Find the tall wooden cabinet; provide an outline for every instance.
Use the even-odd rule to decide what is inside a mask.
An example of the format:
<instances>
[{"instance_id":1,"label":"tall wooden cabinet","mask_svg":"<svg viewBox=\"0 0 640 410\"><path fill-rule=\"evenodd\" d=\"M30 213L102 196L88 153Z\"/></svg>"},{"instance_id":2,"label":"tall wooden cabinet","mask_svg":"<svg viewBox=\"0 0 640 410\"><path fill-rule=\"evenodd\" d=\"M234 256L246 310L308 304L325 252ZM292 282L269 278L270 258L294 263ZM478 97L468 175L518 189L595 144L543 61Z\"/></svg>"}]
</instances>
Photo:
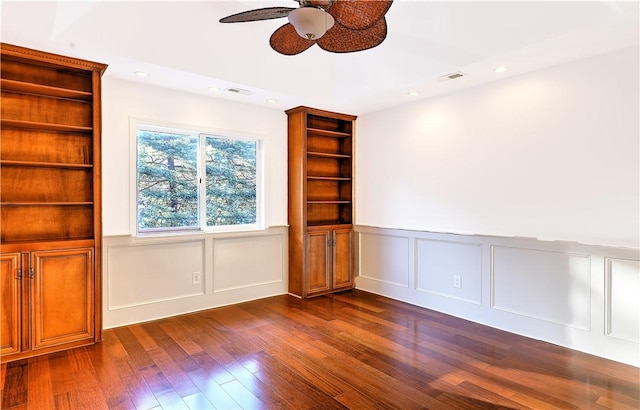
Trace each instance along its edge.
<instances>
[{"instance_id":1,"label":"tall wooden cabinet","mask_svg":"<svg viewBox=\"0 0 640 410\"><path fill-rule=\"evenodd\" d=\"M289 226L289 293L305 298L341 290L351 289L353 285L353 152L355 116L331 112L305 107L297 107L286 111L288 118L288 144L289 197L288 204Z\"/></svg>"},{"instance_id":2,"label":"tall wooden cabinet","mask_svg":"<svg viewBox=\"0 0 640 410\"><path fill-rule=\"evenodd\" d=\"M3 362L94 343L101 339L101 162L101 77L106 65L33 50L2 43L0 47L0 122L2 134L0 140L0 354Z\"/></svg>"}]
</instances>

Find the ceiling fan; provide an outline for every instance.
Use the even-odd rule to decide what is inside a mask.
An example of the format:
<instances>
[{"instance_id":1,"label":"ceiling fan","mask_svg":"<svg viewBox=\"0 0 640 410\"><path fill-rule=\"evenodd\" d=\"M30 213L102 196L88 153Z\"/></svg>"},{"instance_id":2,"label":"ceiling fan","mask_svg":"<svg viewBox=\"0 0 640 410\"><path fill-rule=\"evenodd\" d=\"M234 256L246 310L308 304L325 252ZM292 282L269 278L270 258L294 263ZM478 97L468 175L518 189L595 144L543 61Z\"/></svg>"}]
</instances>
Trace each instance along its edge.
<instances>
[{"instance_id":1,"label":"ceiling fan","mask_svg":"<svg viewBox=\"0 0 640 410\"><path fill-rule=\"evenodd\" d=\"M255 21L287 17L289 22L275 31L270 38L270 45L276 51L285 55L297 55L317 43L324 50L336 53L344 53L360 51L372 48L382 43L387 36L387 28L386 21L384 16L394 0L293 0L299 3L299 8L283 7L271 7L251 10L231 15L220 19L220 23L231 23Z\"/></svg>"}]
</instances>

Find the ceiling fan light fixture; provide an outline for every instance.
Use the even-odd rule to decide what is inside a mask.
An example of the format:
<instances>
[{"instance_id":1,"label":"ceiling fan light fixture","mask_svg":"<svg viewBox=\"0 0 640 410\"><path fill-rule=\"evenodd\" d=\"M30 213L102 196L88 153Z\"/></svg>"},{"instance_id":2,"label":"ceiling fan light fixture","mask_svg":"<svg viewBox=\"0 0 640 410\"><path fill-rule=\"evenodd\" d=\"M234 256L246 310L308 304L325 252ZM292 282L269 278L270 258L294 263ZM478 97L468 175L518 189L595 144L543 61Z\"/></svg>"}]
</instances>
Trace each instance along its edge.
<instances>
[{"instance_id":1,"label":"ceiling fan light fixture","mask_svg":"<svg viewBox=\"0 0 640 410\"><path fill-rule=\"evenodd\" d=\"M302 7L291 11L288 15L288 19L295 29L298 34L303 38L310 40L316 40L322 37L335 23L333 16L323 10L324 9L313 7Z\"/></svg>"}]
</instances>

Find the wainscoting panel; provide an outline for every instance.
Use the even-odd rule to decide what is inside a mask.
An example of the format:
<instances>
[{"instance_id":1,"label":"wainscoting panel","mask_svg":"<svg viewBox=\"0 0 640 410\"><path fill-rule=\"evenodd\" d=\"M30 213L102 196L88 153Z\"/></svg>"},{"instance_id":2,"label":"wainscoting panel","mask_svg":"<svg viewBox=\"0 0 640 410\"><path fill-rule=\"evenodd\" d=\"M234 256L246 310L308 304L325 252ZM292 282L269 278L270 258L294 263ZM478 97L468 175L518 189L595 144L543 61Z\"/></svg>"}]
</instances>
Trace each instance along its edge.
<instances>
[{"instance_id":1,"label":"wainscoting panel","mask_svg":"<svg viewBox=\"0 0 640 410\"><path fill-rule=\"evenodd\" d=\"M360 268L361 275L376 280L403 287L409 287L409 241L407 237L379 234L369 234L361 233L359 238L360 242L358 261Z\"/></svg>"},{"instance_id":2,"label":"wainscoting panel","mask_svg":"<svg viewBox=\"0 0 640 410\"><path fill-rule=\"evenodd\" d=\"M219 292L270 283L283 282L283 268L285 264L283 257L283 243L279 235L255 237L220 239L213 239L213 288L214 292Z\"/></svg>"},{"instance_id":3,"label":"wainscoting panel","mask_svg":"<svg viewBox=\"0 0 640 410\"><path fill-rule=\"evenodd\" d=\"M590 256L530 249L522 249L498 246L492 246L492 254L491 291L493 308L580 329L589 330L590 296Z\"/></svg>"},{"instance_id":4,"label":"wainscoting panel","mask_svg":"<svg viewBox=\"0 0 640 410\"><path fill-rule=\"evenodd\" d=\"M607 335L613 337L636 343L640 343L640 262L636 261L608 258L606 261L606 285L605 289L606 295L607 329Z\"/></svg>"},{"instance_id":5,"label":"wainscoting panel","mask_svg":"<svg viewBox=\"0 0 640 410\"><path fill-rule=\"evenodd\" d=\"M105 237L103 241L104 253L103 264L104 279L103 327L109 328L202 310L286 293L288 280L287 247L288 227L272 227L263 231L217 234L207 233L150 237L114 236ZM200 272L200 283L193 285L193 272Z\"/></svg>"},{"instance_id":6,"label":"wainscoting panel","mask_svg":"<svg viewBox=\"0 0 640 410\"><path fill-rule=\"evenodd\" d=\"M541 241L534 238L524 238L455 234L382 228L356 225L358 257L356 288L393 298L486 325L640 367L640 249L607 247L559 241ZM461 288L454 287L453 276L461 276Z\"/></svg>"},{"instance_id":7,"label":"wainscoting panel","mask_svg":"<svg viewBox=\"0 0 640 410\"><path fill-rule=\"evenodd\" d=\"M462 301L481 305L481 245L420 239L416 239L416 249L415 253L416 265L416 290L456 299ZM459 277L459 287L454 286L454 277Z\"/></svg>"},{"instance_id":8,"label":"wainscoting panel","mask_svg":"<svg viewBox=\"0 0 640 410\"><path fill-rule=\"evenodd\" d=\"M204 294L203 280L198 284L192 284L192 272L198 272L202 275L204 271L204 240L128 247L114 246L107 249L109 270L108 293L107 302L110 310L115 310L152 303Z\"/></svg>"}]
</instances>

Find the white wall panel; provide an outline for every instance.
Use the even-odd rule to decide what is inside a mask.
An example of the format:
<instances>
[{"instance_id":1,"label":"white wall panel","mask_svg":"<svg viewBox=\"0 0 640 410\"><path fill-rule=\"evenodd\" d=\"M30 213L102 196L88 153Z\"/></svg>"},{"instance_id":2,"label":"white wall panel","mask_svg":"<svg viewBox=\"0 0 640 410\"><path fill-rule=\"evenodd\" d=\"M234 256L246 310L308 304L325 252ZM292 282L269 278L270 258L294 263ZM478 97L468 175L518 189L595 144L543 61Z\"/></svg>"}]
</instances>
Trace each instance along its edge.
<instances>
[{"instance_id":1,"label":"white wall panel","mask_svg":"<svg viewBox=\"0 0 640 410\"><path fill-rule=\"evenodd\" d=\"M213 244L213 291L217 292L262 284L278 282L283 281L283 244L280 236L262 236L257 237L222 239L214 239Z\"/></svg>"},{"instance_id":2,"label":"white wall panel","mask_svg":"<svg viewBox=\"0 0 640 410\"><path fill-rule=\"evenodd\" d=\"M640 344L640 262L629 260L615 259L611 258L606 260L606 289L607 335L626 340Z\"/></svg>"},{"instance_id":3,"label":"white wall panel","mask_svg":"<svg viewBox=\"0 0 640 410\"><path fill-rule=\"evenodd\" d=\"M589 316L590 308L590 259L588 255L579 255L567 253L494 246L492 250L492 307L498 309L567 326L588 330L590 326Z\"/></svg>"},{"instance_id":4,"label":"white wall panel","mask_svg":"<svg viewBox=\"0 0 640 410\"><path fill-rule=\"evenodd\" d=\"M264 231L225 234L201 233L179 236L137 238L127 235L103 237L104 254L103 321L105 329L180 314L286 293L288 281L287 268L287 227L272 227ZM201 272L201 284L192 285L192 272Z\"/></svg>"},{"instance_id":5,"label":"white wall panel","mask_svg":"<svg viewBox=\"0 0 640 410\"><path fill-rule=\"evenodd\" d=\"M585 245L573 242L543 241L527 238L449 234L413 230L381 228L356 225L360 260L359 276L356 281L357 288L497 328L640 367L640 249L625 247L620 248ZM463 277L461 290L453 288L452 277L455 273ZM397 272L410 272L410 281L403 282ZM408 253L405 244L412 244ZM403 262L409 258L409 267Z\"/></svg>"},{"instance_id":6,"label":"white wall panel","mask_svg":"<svg viewBox=\"0 0 640 410\"><path fill-rule=\"evenodd\" d=\"M421 239L416 239L416 289L418 290L477 304L481 304L481 246L474 244L469 244ZM453 276L461 276L461 288L454 288L453 283Z\"/></svg>"},{"instance_id":7,"label":"white wall panel","mask_svg":"<svg viewBox=\"0 0 640 410\"><path fill-rule=\"evenodd\" d=\"M360 233L359 241L360 245L359 263L361 276L377 280L404 287L409 287L409 240L405 237L376 234L370 234Z\"/></svg>"},{"instance_id":8,"label":"white wall panel","mask_svg":"<svg viewBox=\"0 0 640 410\"><path fill-rule=\"evenodd\" d=\"M121 309L129 307L204 294L204 278L200 284L192 284L192 272L198 272L204 277L204 241L191 241L127 247L107 247L108 268L107 272L108 278L106 282L108 286L107 306L109 310Z\"/></svg>"}]
</instances>

